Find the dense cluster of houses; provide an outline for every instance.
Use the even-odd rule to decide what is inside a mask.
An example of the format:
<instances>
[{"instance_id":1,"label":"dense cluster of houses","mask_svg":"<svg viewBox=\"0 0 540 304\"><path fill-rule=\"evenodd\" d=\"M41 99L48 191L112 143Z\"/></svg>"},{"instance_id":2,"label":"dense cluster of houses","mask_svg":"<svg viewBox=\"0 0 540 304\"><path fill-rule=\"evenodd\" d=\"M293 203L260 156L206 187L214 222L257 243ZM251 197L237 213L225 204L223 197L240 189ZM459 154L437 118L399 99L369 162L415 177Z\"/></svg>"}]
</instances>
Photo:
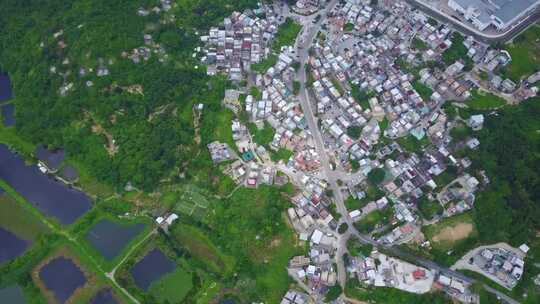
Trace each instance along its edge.
<instances>
[{"instance_id":1,"label":"dense cluster of houses","mask_svg":"<svg viewBox=\"0 0 540 304\"><path fill-rule=\"evenodd\" d=\"M201 41L205 43L204 55L202 58L202 62L207 65L207 72L210 76L220 72L227 74L231 80L238 81L243 80L244 72L249 71L252 64L258 63L270 55L271 51L270 44L278 28L280 21L274 16L271 5L263 7L267 18L260 18L252 12L233 12L231 16L224 19L223 27L212 27L207 35L201 36Z\"/></svg>"},{"instance_id":2,"label":"dense cluster of houses","mask_svg":"<svg viewBox=\"0 0 540 304\"><path fill-rule=\"evenodd\" d=\"M384 169L384 179L378 186L384 195L348 213L355 223L361 221L371 213L392 211L391 222L377 225L371 235L383 244L400 244L419 240L421 226L469 210L474 206L475 194L481 186L478 175L485 184L490 182L483 172L472 175L466 171L471 165L470 159L458 156L461 149L476 149L481 143L472 136L454 143L450 130L457 124L465 124L474 131L480 130L484 122L484 115L473 115L465 119L451 119L441 107L449 99L464 104L478 88L509 96L528 95L532 89L526 84L516 84L507 79L495 79L500 68L512 60L506 52L492 49L470 37L458 42L451 27L435 23L403 1L382 1L377 7L367 0L348 0L340 3L332 10L310 50L307 67L309 96L316 106L316 112L325 147L338 162L337 166L349 171L356 166L349 180L339 185L340 190L348 189L352 197L361 199L366 196L364 179L373 169ZM203 62L208 65L208 74L223 73L238 82L247 78L248 87L237 90L227 90L223 104L238 116L231 125L235 150L223 143L215 142L208 145L213 163L227 163L221 168L237 183L251 188L263 184L281 184L287 181L277 171L284 172L301 191L291 199L293 206L287 210L288 219L303 242L309 244L309 254L290 259L288 272L308 293L322 295L336 283L335 255L339 238L328 183L317 174L321 164L294 86L299 65L294 47L283 47L278 54L272 54L275 63L264 71L252 71L250 67L271 55L270 43L282 19L270 6L264 6L266 17L259 17L252 12L236 13L225 19L223 27L211 29L208 35L200 37L205 44ZM465 282L377 253L371 257L353 259L353 270L360 281L377 286L388 286L422 294L435 287L465 302L475 302L475 297ZM419 202L426 196L435 204L440 204L444 211L428 221L419 215ZM455 43L463 43L468 55L447 66L440 64L444 53ZM275 132L272 140L266 147L254 142L251 132L253 124L259 129L270 126ZM283 162L272 161L269 155L282 149L292 151L292 156ZM293 292L283 297L283 303L300 303ZM401 141L411 139L423 147L413 150ZM487 79L481 80L479 74L487 72ZM530 83L540 77L532 74ZM298 1L301 7L310 1ZM492 84L485 88L486 80Z\"/></svg>"}]
</instances>

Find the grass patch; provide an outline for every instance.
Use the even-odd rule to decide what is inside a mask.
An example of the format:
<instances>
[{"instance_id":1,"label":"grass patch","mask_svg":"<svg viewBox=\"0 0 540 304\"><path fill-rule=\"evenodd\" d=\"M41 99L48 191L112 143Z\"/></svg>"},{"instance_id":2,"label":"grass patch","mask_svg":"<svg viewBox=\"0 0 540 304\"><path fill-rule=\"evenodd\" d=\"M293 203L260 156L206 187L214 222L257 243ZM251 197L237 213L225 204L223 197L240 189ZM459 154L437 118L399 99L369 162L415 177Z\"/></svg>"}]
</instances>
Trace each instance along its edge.
<instances>
[{"instance_id":1,"label":"grass patch","mask_svg":"<svg viewBox=\"0 0 540 304\"><path fill-rule=\"evenodd\" d=\"M407 151L413 153L420 153L425 147L429 145L429 139L425 136L420 140L411 135L409 135L398 139L397 141L400 146Z\"/></svg>"},{"instance_id":2,"label":"grass patch","mask_svg":"<svg viewBox=\"0 0 540 304\"><path fill-rule=\"evenodd\" d=\"M413 87L418 93L422 98L424 100L429 100L432 94L433 94L433 90L427 86L423 84L418 81L414 81L412 85L413 85Z\"/></svg>"},{"instance_id":3,"label":"grass patch","mask_svg":"<svg viewBox=\"0 0 540 304\"><path fill-rule=\"evenodd\" d=\"M350 23L346 23L343 28L343 31L346 32L352 32L354 29L354 24Z\"/></svg>"},{"instance_id":4,"label":"grass patch","mask_svg":"<svg viewBox=\"0 0 540 304\"><path fill-rule=\"evenodd\" d=\"M247 126L249 131L252 136L253 141L254 141L259 145L263 146L267 146L272 141L274 137L275 131L269 124L265 122L264 124L264 128L260 129L256 128L258 127L253 123L249 123Z\"/></svg>"},{"instance_id":5,"label":"grass patch","mask_svg":"<svg viewBox=\"0 0 540 304\"><path fill-rule=\"evenodd\" d=\"M466 104L471 108L475 110L487 110L497 108L505 105L506 101L503 99L490 93L477 90L472 92L472 97L468 100Z\"/></svg>"},{"instance_id":6,"label":"grass patch","mask_svg":"<svg viewBox=\"0 0 540 304\"><path fill-rule=\"evenodd\" d=\"M7 194L0 194L0 227L7 229L23 239L33 241L41 234L48 231L48 228L36 217L23 207Z\"/></svg>"},{"instance_id":7,"label":"grass patch","mask_svg":"<svg viewBox=\"0 0 540 304\"><path fill-rule=\"evenodd\" d=\"M331 82L338 92L342 95L344 94L344 90L340 82L334 78L330 78Z\"/></svg>"},{"instance_id":8,"label":"grass patch","mask_svg":"<svg viewBox=\"0 0 540 304\"><path fill-rule=\"evenodd\" d=\"M292 46L294 43L298 35L302 28L303 27L292 19L288 17L283 24L279 27L272 47L275 52L279 52L283 46Z\"/></svg>"},{"instance_id":9,"label":"grass patch","mask_svg":"<svg viewBox=\"0 0 540 304\"><path fill-rule=\"evenodd\" d=\"M84 191L94 197L108 197L115 194L113 187L107 184L101 182L96 179L90 172L83 163L73 159L68 159L65 163L74 167L79 174L79 178L78 183Z\"/></svg>"},{"instance_id":10,"label":"grass patch","mask_svg":"<svg viewBox=\"0 0 540 304\"><path fill-rule=\"evenodd\" d=\"M354 239L349 239L347 242L347 249L350 255L356 257L361 255L365 257L371 256L370 255L373 250L373 245L369 244L363 244L358 241Z\"/></svg>"},{"instance_id":11,"label":"grass patch","mask_svg":"<svg viewBox=\"0 0 540 304\"><path fill-rule=\"evenodd\" d=\"M379 124L379 129L380 127L381 132L383 132L388 128L389 124L389 122L387 118L385 116L384 118L381 122L377 123Z\"/></svg>"},{"instance_id":12,"label":"grass patch","mask_svg":"<svg viewBox=\"0 0 540 304\"><path fill-rule=\"evenodd\" d=\"M221 142L226 143L232 148L236 147L236 146L233 140L232 134L231 123L234 118L234 114L231 110L223 108L220 115L217 115L216 120L213 121L213 124L215 124L214 132L212 136L212 140L216 140Z\"/></svg>"},{"instance_id":13,"label":"grass patch","mask_svg":"<svg viewBox=\"0 0 540 304\"><path fill-rule=\"evenodd\" d=\"M383 197L384 196L384 192L377 187L370 185L369 184L367 188L365 191L366 196L364 198L360 199L355 199L352 197L347 198L345 201L345 205L347 209L347 210L351 211L356 209L360 209L370 202L375 201Z\"/></svg>"},{"instance_id":14,"label":"grass patch","mask_svg":"<svg viewBox=\"0 0 540 304\"><path fill-rule=\"evenodd\" d=\"M464 43L464 37L456 31L453 35L452 40L451 38L452 43L451 47L446 50L442 55L444 63L448 66L454 63L459 60L461 60L464 62L465 66L464 70L467 71L471 70L474 64L471 58L469 58L467 54L469 50L464 46L463 41Z\"/></svg>"},{"instance_id":15,"label":"grass patch","mask_svg":"<svg viewBox=\"0 0 540 304\"><path fill-rule=\"evenodd\" d=\"M438 201L432 201L428 200L425 196L420 199L420 200L417 205L419 211L423 218L430 220L434 218L436 215L440 215L442 214L444 210Z\"/></svg>"},{"instance_id":16,"label":"grass patch","mask_svg":"<svg viewBox=\"0 0 540 304\"><path fill-rule=\"evenodd\" d=\"M211 281L207 281L196 296L197 299L196 304L206 304L211 302L221 289L222 285L219 283Z\"/></svg>"},{"instance_id":17,"label":"grass patch","mask_svg":"<svg viewBox=\"0 0 540 304\"><path fill-rule=\"evenodd\" d=\"M300 93L301 84L300 82L295 80L293 83L293 93L294 95L298 95L299 91Z\"/></svg>"},{"instance_id":18,"label":"grass patch","mask_svg":"<svg viewBox=\"0 0 540 304\"><path fill-rule=\"evenodd\" d=\"M427 44L421 40L415 37L412 41L411 45L414 49L419 50L427 50L429 48Z\"/></svg>"},{"instance_id":19,"label":"grass patch","mask_svg":"<svg viewBox=\"0 0 540 304\"><path fill-rule=\"evenodd\" d=\"M36 146L29 142L21 138L16 132L15 128L8 128L1 124L0 125L0 143L7 145L11 149L16 151L22 154L27 157L29 157L35 152Z\"/></svg>"},{"instance_id":20,"label":"grass patch","mask_svg":"<svg viewBox=\"0 0 540 304\"><path fill-rule=\"evenodd\" d=\"M447 218L436 224L422 227L423 232L432 244L433 248L444 251L451 250L457 242L467 238L472 238L476 237L478 233L470 213L465 213ZM465 229L461 232L457 231L453 232L453 230L465 227L466 224L472 226L472 230L465 232L469 229Z\"/></svg>"},{"instance_id":21,"label":"grass patch","mask_svg":"<svg viewBox=\"0 0 540 304\"><path fill-rule=\"evenodd\" d=\"M183 269L177 266L176 270L163 276L160 280L151 284L149 288L149 293L152 294L159 303L178 303L182 301L193 287L192 278L191 273L187 272Z\"/></svg>"},{"instance_id":22,"label":"grass patch","mask_svg":"<svg viewBox=\"0 0 540 304\"><path fill-rule=\"evenodd\" d=\"M266 73L267 70L272 67L276 64L278 60L278 56L273 54L271 54L265 59L258 63L254 64L251 65L251 70L258 73L262 74Z\"/></svg>"},{"instance_id":23,"label":"grass patch","mask_svg":"<svg viewBox=\"0 0 540 304\"><path fill-rule=\"evenodd\" d=\"M209 238L201 231L195 227L183 224L177 224L171 229L172 237L178 244L187 249L194 258L199 260L212 272L226 276L230 275L234 269L235 263L234 258L221 254Z\"/></svg>"},{"instance_id":24,"label":"grass patch","mask_svg":"<svg viewBox=\"0 0 540 304\"><path fill-rule=\"evenodd\" d=\"M505 49L510 53L512 60L510 64L505 67L502 71L505 76L517 82L522 78L534 73L540 70L540 44L537 39L540 39L540 26L537 25L530 28L519 36L515 38L512 44Z\"/></svg>"},{"instance_id":25,"label":"grass patch","mask_svg":"<svg viewBox=\"0 0 540 304\"><path fill-rule=\"evenodd\" d=\"M383 210L376 210L370 213L356 223L355 222L355 227L361 232L366 233L370 232L374 229L380 225L384 225L389 223L393 215L392 208L387 208Z\"/></svg>"},{"instance_id":26,"label":"grass patch","mask_svg":"<svg viewBox=\"0 0 540 304\"><path fill-rule=\"evenodd\" d=\"M282 160L285 162L287 162L294 154L293 152L287 149L281 148L277 151L271 151L271 157L272 161L277 162L281 160Z\"/></svg>"}]
</instances>

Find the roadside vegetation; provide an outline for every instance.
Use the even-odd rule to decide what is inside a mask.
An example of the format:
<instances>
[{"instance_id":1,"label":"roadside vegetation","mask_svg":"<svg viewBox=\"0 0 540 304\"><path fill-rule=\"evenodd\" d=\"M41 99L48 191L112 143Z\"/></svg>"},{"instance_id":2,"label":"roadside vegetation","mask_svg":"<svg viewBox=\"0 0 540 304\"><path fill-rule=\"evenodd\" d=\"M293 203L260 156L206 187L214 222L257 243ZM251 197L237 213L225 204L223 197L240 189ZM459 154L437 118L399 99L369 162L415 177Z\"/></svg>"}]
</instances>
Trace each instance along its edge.
<instances>
[{"instance_id":1,"label":"roadside vegetation","mask_svg":"<svg viewBox=\"0 0 540 304\"><path fill-rule=\"evenodd\" d=\"M498 108L505 105L506 101L502 98L494 95L490 93L478 90L472 91L472 96L466 103L471 109L476 110L488 110Z\"/></svg>"},{"instance_id":2,"label":"roadside vegetation","mask_svg":"<svg viewBox=\"0 0 540 304\"><path fill-rule=\"evenodd\" d=\"M274 52L279 53L279 52L283 46L290 46L294 45L296 38L302 29L302 26L294 21L293 19L287 18L283 24L279 28L272 46Z\"/></svg>"},{"instance_id":3,"label":"roadside vegetation","mask_svg":"<svg viewBox=\"0 0 540 304\"><path fill-rule=\"evenodd\" d=\"M540 46L538 42L540 38L540 25L534 25L513 40L511 44L505 48L510 54L512 58L511 64L502 69L503 75L518 83L523 78L528 76L536 72L540 71Z\"/></svg>"},{"instance_id":4,"label":"roadside vegetation","mask_svg":"<svg viewBox=\"0 0 540 304\"><path fill-rule=\"evenodd\" d=\"M465 65L464 70L469 72L473 67L474 63L471 58L467 55L468 49L462 44L465 39L459 32L455 32L451 38L452 44L442 55L443 60L446 66L448 66L454 63L460 59Z\"/></svg>"}]
</instances>

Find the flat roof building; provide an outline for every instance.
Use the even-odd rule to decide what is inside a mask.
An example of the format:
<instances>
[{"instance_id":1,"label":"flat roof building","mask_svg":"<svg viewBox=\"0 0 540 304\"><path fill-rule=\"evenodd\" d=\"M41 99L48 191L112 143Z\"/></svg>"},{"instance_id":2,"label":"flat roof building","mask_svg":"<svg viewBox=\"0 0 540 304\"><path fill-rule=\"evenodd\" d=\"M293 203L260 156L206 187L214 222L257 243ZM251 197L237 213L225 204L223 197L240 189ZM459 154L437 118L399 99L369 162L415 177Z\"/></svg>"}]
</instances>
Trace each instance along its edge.
<instances>
[{"instance_id":1,"label":"flat roof building","mask_svg":"<svg viewBox=\"0 0 540 304\"><path fill-rule=\"evenodd\" d=\"M492 25L499 30L504 30L540 6L540 0L449 0L448 5L450 8L463 15L468 20L472 22L474 26L483 31L491 25Z\"/></svg>"}]
</instances>

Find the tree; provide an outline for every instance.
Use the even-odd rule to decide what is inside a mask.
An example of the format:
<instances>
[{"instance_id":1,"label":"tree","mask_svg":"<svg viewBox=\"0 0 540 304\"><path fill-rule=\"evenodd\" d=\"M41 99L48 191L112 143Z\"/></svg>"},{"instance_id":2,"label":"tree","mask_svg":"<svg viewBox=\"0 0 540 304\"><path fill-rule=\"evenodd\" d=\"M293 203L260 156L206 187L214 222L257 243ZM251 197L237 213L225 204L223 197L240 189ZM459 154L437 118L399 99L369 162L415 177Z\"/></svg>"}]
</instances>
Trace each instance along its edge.
<instances>
[{"instance_id":1,"label":"tree","mask_svg":"<svg viewBox=\"0 0 540 304\"><path fill-rule=\"evenodd\" d=\"M348 224L346 223L342 223L338 228L338 233L343 234L348 230Z\"/></svg>"},{"instance_id":2,"label":"tree","mask_svg":"<svg viewBox=\"0 0 540 304\"><path fill-rule=\"evenodd\" d=\"M329 288L328 292L326 295L325 300L326 302L330 302L335 300L339 298L343 291L340 285L338 284L335 285Z\"/></svg>"},{"instance_id":3,"label":"tree","mask_svg":"<svg viewBox=\"0 0 540 304\"><path fill-rule=\"evenodd\" d=\"M352 126L347 129L347 136L348 134L351 138L356 139L360 138L362 130L363 129L359 126Z\"/></svg>"},{"instance_id":4,"label":"tree","mask_svg":"<svg viewBox=\"0 0 540 304\"><path fill-rule=\"evenodd\" d=\"M375 168L369 172L367 177L370 182L374 185L378 185L384 180L385 176L385 170L381 168Z\"/></svg>"}]
</instances>

